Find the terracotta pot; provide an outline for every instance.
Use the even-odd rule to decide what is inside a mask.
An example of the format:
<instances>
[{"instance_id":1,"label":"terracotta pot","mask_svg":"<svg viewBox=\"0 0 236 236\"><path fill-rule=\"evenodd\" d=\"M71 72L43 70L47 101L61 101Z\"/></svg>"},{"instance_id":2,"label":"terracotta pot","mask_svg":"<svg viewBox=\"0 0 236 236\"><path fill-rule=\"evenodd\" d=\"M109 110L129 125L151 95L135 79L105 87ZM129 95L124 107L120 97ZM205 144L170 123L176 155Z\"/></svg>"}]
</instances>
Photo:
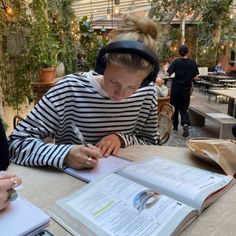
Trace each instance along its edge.
<instances>
[{"instance_id":1,"label":"terracotta pot","mask_svg":"<svg viewBox=\"0 0 236 236\"><path fill-rule=\"evenodd\" d=\"M39 82L45 82L43 83L52 82L54 80L55 76L55 68L42 68L39 72L39 74L38 78Z\"/></svg>"}]
</instances>

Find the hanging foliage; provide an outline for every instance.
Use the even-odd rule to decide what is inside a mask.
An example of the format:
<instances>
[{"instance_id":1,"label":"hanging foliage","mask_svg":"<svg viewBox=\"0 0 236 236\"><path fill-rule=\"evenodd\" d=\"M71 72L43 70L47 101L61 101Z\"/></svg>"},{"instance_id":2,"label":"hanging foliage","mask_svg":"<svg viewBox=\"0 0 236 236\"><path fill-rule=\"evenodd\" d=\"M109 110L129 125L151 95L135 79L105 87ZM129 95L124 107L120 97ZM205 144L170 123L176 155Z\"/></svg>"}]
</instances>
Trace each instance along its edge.
<instances>
[{"instance_id":1,"label":"hanging foliage","mask_svg":"<svg viewBox=\"0 0 236 236\"><path fill-rule=\"evenodd\" d=\"M65 66L65 70L66 74L70 73L74 73L77 69L77 59L78 41L78 37L74 34L78 34L78 24L77 19L71 6L73 1L69 0L67 1L55 0L49 0L48 3L48 10L49 24L53 34L60 43L61 53L59 53L59 60L63 62Z\"/></svg>"},{"instance_id":2,"label":"hanging foliage","mask_svg":"<svg viewBox=\"0 0 236 236\"><path fill-rule=\"evenodd\" d=\"M71 23L75 16L71 6L71 0L66 1L54 0L33 0L29 5L27 1L17 0L9 2L11 9L11 16L1 9L0 14L0 84L3 90L4 100L4 104L11 106L18 111L21 110L21 104L30 101L34 98L32 90L31 83L36 77L39 68L44 64L55 64L58 58L64 63L66 69L66 73L72 73L76 71L77 61L76 55L77 49L76 39L73 37Z\"/></svg>"},{"instance_id":3,"label":"hanging foliage","mask_svg":"<svg viewBox=\"0 0 236 236\"><path fill-rule=\"evenodd\" d=\"M191 15L193 20L200 15L200 21L198 21L195 28L196 32L194 32L195 40L190 40L188 45L194 43L196 46L196 58L198 58L198 62L201 64L208 62L206 65L214 64L219 53L224 52L221 49L222 45L230 44L234 45L236 37L235 33L236 29L235 19L230 17L230 13L233 0L227 0L223 1L219 0L171 0L166 1L160 0L152 0L151 5L152 7L149 13L149 17L153 19L160 24L168 25L170 35L172 33L171 26L173 19L178 20L181 22L186 16ZM167 33L164 34L167 35L165 42L162 38L161 43L162 47L170 47L170 41ZM186 28L186 41L192 36L187 34L193 33ZM178 44L180 44L180 36L178 39Z\"/></svg>"},{"instance_id":4,"label":"hanging foliage","mask_svg":"<svg viewBox=\"0 0 236 236\"><path fill-rule=\"evenodd\" d=\"M184 16L192 14L194 11L197 12L204 8L206 4L206 0L169 0L165 1L161 0L151 0L151 9L149 13L149 17L152 18L155 16L155 19L159 22L169 22L173 16L178 17L179 19Z\"/></svg>"},{"instance_id":5,"label":"hanging foliage","mask_svg":"<svg viewBox=\"0 0 236 236\"><path fill-rule=\"evenodd\" d=\"M97 35L97 34L93 29L92 20L92 16L90 19L86 16L84 16L79 22L80 40L79 38L80 46L78 56L80 64L80 70L84 71L92 69L94 69L98 52L107 42Z\"/></svg>"},{"instance_id":6,"label":"hanging foliage","mask_svg":"<svg viewBox=\"0 0 236 236\"><path fill-rule=\"evenodd\" d=\"M27 5L22 3L22 1L18 0L19 1L14 1L14 5L10 6L14 9L14 14L11 16L7 15L4 11L0 11L0 45L2 53L0 55L0 78L1 86L3 91L4 99L4 103L11 106L18 111L20 110L20 104L24 103L28 97L29 98L32 99L31 81L30 78L29 71L24 69L24 63L27 59L27 39L29 31L31 24L31 18L27 11Z\"/></svg>"}]
</instances>

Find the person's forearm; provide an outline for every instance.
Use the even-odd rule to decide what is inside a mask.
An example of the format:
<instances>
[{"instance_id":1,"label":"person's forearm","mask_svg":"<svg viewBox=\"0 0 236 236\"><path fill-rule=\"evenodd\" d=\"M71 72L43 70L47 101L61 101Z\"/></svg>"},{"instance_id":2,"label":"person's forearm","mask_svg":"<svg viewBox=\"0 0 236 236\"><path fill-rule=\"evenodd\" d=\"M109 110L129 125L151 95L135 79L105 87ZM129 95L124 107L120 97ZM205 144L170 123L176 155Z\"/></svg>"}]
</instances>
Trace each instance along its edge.
<instances>
[{"instance_id":1,"label":"person's forearm","mask_svg":"<svg viewBox=\"0 0 236 236\"><path fill-rule=\"evenodd\" d=\"M10 158L11 162L21 165L28 166L51 166L59 169L63 169L63 165L64 159L67 154L72 146L73 145L59 145L51 143L46 143L36 138L26 138L22 139L18 137L17 139L13 136L11 140L9 140Z\"/></svg>"}]
</instances>

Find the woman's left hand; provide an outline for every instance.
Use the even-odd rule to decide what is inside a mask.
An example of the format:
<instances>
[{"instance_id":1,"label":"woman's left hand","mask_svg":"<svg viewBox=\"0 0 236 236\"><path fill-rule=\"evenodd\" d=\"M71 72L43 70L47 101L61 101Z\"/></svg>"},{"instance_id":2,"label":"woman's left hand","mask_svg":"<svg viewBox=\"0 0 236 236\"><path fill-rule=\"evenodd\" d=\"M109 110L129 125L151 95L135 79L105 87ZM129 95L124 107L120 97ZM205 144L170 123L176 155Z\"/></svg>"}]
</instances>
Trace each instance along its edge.
<instances>
[{"instance_id":1,"label":"woman's left hand","mask_svg":"<svg viewBox=\"0 0 236 236\"><path fill-rule=\"evenodd\" d=\"M119 137L115 134L111 134L102 138L95 146L99 148L101 151L102 156L108 156L112 154L116 155L118 152L121 146L121 143Z\"/></svg>"},{"instance_id":2,"label":"woman's left hand","mask_svg":"<svg viewBox=\"0 0 236 236\"><path fill-rule=\"evenodd\" d=\"M0 171L0 211L8 206L11 200L16 199L10 196L12 195L12 196L16 194L14 190L14 188L20 185L22 181L21 179L14 174L11 174L4 171Z\"/></svg>"}]
</instances>

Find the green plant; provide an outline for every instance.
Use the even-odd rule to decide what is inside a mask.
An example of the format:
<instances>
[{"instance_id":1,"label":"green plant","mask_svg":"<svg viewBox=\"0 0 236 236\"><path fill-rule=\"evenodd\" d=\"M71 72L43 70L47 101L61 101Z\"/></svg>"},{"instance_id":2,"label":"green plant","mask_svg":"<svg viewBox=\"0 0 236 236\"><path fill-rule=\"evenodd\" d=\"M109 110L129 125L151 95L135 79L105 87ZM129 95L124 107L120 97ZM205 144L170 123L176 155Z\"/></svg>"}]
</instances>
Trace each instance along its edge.
<instances>
[{"instance_id":1,"label":"green plant","mask_svg":"<svg viewBox=\"0 0 236 236\"><path fill-rule=\"evenodd\" d=\"M0 12L0 84L3 90L4 98L4 104L11 106L18 111L22 110L20 106L28 100L32 101L34 97L32 90L31 83L36 77L38 70L42 67L55 66L58 59L63 62L66 68L66 73L71 73L76 71L77 62L76 61L77 50L76 45L78 45L73 37L72 32L71 22L75 17L71 5L71 0L66 1L56 0L34 0L28 5L28 1L17 0L9 2L14 11L14 16L8 17L2 9ZM23 43L19 47L18 42L16 44L20 49L16 55L9 54L8 37L9 34L15 34L15 38L22 38ZM55 17L58 17L58 21L55 21Z\"/></svg>"},{"instance_id":2,"label":"green plant","mask_svg":"<svg viewBox=\"0 0 236 236\"><path fill-rule=\"evenodd\" d=\"M169 26L166 31L161 26L160 31L161 29L162 33L159 38L157 45L157 52L159 59L161 62L168 61L172 61L172 59L178 55L177 52L177 50L179 42L180 35L179 30L171 26Z\"/></svg>"},{"instance_id":3,"label":"green plant","mask_svg":"<svg viewBox=\"0 0 236 236\"><path fill-rule=\"evenodd\" d=\"M95 67L96 59L98 52L107 42L105 41L97 35L97 33L93 30L92 26L92 18L88 19L88 17L84 16L79 22L80 38L79 43L80 41L80 48L78 54L78 56L82 58L84 62L83 66L78 69L86 71L87 70L93 69Z\"/></svg>"},{"instance_id":4,"label":"green plant","mask_svg":"<svg viewBox=\"0 0 236 236\"><path fill-rule=\"evenodd\" d=\"M227 0L223 1L215 0L177 0L179 1L171 0L166 1L160 0L151 0L151 9L148 16L155 19L158 23L162 23L167 29L171 24L174 19L178 19L181 25L185 17L192 14L192 19L196 19L200 17L201 21L197 21L197 25L194 29L194 32L188 29L187 25L185 25L185 43L196 52L195 57L198 61L200 65L209 66L216 63L217 57L225 51L220 49L222 45L232 44L233 45L236 39L235 33L236 29L235 19L230 19L230 12L233 0ZM165 41L161 35L161 42L160 44L164 46L163 42L168 42L169 34L165 33L166 39ZM177 43L180 44L180 36ZM166 55L166 50L162 50ZM181 32L181 28L179 27L179 32ZM194 37L190 36L194 35Z\"/></svg>"},{"instance_id":5,"label":"green plant","mask_svg":"<svg viewBox=\"0 0 236 236\"><path fill-rule=\"evenodd\" d=\"M6 15L4 11L0 11L0 75L0 81L3 92L3 104L11 106L16 110L19 111L22 103L26 102L27 98L31 100L33 95L31 85L31 75L28 69L25 65L27 58L28 53L27 48L27 43L28 33L27 29L30 28L31 23L31 19L27 12L27 5L23 4L21 0L16 0L12 6L14 9L14 16L10 17ZM11 44L8 43L11 39L15 40L15 44L13 44L13 48L18 49L12 51Z\"/></svg>"},{"instance_id":6,"label":"green plant","mask_svg":"<svg viewBox=\"0 0 236 236\"><path fill-rule=\"evenodd\" d=\"M78 22L76 17L72 8L72 0L63 1L59 0L49 0L48 3L48 21L53 35L59 43L61 50L58 56L58 60L64 63L65 69L65 73L74 73L77 69L77 62L78 40Z\"/></svg>"},{"instance_id":7,"label":"green plant","mask_svg":"<svg viewBox=\"0 0 236 236\"><path fill-rule=\"evenodd\" d=\"M36 72L41 68L55 67L57 64L57 56L61 50L59 46L59 42L53 36L52 32L49 26L47 14L45 10L47 6L46 0L33 0L29 6L34 14L32 20L31 37L30 35L29 42L30 44L28 54L28 58L31 70L34 72Z\"/></svg>"}]
</instances>

